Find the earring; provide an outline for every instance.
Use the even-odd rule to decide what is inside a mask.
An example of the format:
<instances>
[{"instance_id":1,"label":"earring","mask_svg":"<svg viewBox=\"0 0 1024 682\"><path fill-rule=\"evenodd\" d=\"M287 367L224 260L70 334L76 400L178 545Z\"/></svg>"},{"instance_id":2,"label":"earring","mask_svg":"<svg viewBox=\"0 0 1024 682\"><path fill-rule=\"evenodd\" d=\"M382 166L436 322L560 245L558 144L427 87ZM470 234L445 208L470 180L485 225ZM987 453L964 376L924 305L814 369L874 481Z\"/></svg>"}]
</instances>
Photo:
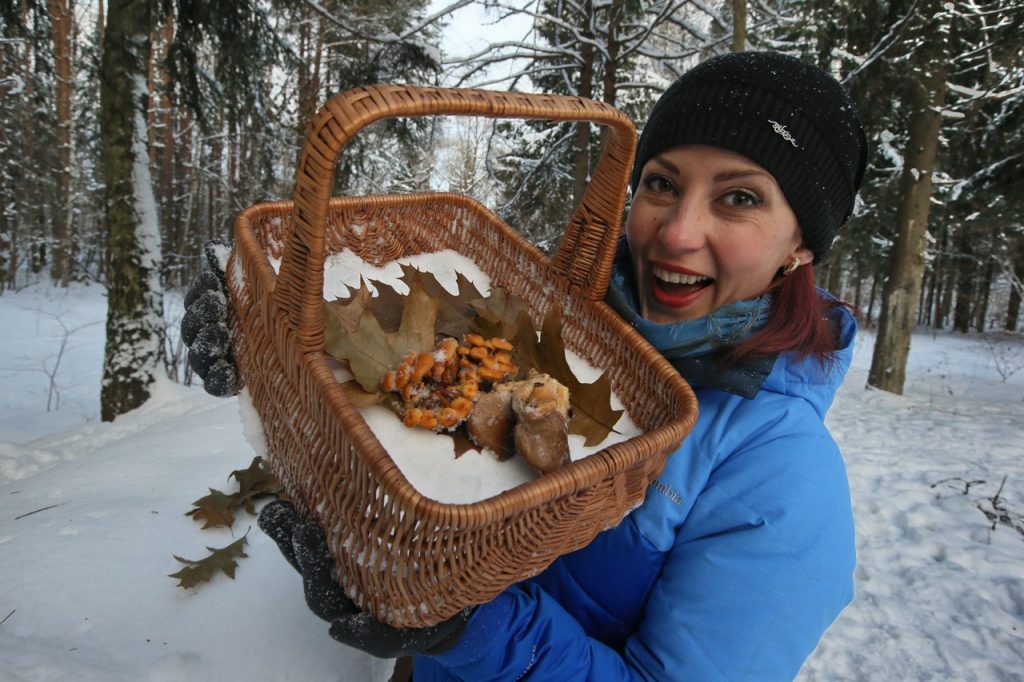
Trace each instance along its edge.
<instances>
[{"instance_id":1,"label":"earring","mask_svg":"<svg viewBox=\"0 0 1024 682\"><path fill-rule=\"evenodd\" d=\"M793 259L787 267L783 271L784 276L788 276L792 274L802 265L798 257L794 256Z\"/></svg>"}]
</instances>

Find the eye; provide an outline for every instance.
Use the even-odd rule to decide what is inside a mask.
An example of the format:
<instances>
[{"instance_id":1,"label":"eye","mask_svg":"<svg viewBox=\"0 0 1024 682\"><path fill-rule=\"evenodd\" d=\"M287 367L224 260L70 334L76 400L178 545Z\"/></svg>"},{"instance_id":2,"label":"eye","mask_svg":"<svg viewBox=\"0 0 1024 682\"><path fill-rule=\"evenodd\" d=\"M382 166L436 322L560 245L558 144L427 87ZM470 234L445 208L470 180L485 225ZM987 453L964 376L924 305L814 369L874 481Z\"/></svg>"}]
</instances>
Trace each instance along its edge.
<instances>
[{"instance_id":1,"label":"eye","mask_svg":"<svg viewBox=\"0 0 1024 682\"><path fill-rule=\"evenodd\" d=\"M761 206L764 203L762 198L752 191L743 189L738 189L730 191L723 195L722 199L727 205L741 208Z\"/></svg>"},{"instance_id":2,"label":"eye","mask_svg":"<svg viewBox=\"0 0 1024 682\"><path fill-rule=\"evenodd\" d=\"M674 185L664 176L657 174L651 174L643 177L642 184L644 188L653 192L658 193L670 192L674 190Z\"/></svg>"}]
</instances>

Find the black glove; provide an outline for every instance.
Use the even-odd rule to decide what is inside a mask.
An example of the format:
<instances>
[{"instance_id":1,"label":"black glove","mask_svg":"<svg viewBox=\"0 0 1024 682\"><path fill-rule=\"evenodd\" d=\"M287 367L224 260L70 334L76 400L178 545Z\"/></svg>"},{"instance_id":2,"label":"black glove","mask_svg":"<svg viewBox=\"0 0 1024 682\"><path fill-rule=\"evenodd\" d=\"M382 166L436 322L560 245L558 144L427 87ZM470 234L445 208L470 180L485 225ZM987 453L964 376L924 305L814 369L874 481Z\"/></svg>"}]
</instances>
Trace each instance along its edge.
<instances>
[{"instance_id":1,"label":"black glove","mask_svg":"<svg viewBox=\"0 0 1024 682\"><path fill-rule=\"evenodd\" d=\"M463 633L473 608L464 609L446 621L424 628L397 628L384 624L358 608L345 594L332 573L333 563L323 534L318 526L301 518L291 503L276 499L267 504L260 513L258 523L260 528L275 541L284 556L303 578L305 598L308 606L317 616L331 624L329 632L332 638L342 643L362 650L378 658L394 658L424 654L437 655L451 648Z\"/></svg>"},{"instance_id":2,"label":"black glove","mask_svg":"<svg viewBox=\"0 0 1024 682\"><path fill-rule=\"evenodd\" d=\"M181 322L182 339L188 348L188 359L192 369L203 379L205 391L220 398L235 395L239 388L232 348L229 318L229 306L225 273L217 253L230 246L222 241L210 240L204 246L204 252L210 269L201 271L193 281L185 297L185 313Z\"/></svg>"}]
</instances>

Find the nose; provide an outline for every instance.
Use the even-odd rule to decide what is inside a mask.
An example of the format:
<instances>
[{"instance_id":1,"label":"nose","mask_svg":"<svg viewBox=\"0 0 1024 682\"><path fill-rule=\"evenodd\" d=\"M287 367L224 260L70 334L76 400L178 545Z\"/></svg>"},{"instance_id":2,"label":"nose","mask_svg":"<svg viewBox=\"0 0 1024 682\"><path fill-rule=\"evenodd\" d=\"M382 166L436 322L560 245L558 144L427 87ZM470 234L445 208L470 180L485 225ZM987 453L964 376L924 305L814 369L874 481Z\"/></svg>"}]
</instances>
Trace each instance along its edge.
<instances>
[{"instance_id":1,"label":"nose","mask_svg":"<svg viewBox=\"0 0 1024 682\"><path fill-rule=\"evenodd\" d=\"M668 252L673 253L692 251L698 250L704 246L711 217L707 209L699 201L684 196L674 207L658 230L657 238Z\"/></svg>"}]
</instances>

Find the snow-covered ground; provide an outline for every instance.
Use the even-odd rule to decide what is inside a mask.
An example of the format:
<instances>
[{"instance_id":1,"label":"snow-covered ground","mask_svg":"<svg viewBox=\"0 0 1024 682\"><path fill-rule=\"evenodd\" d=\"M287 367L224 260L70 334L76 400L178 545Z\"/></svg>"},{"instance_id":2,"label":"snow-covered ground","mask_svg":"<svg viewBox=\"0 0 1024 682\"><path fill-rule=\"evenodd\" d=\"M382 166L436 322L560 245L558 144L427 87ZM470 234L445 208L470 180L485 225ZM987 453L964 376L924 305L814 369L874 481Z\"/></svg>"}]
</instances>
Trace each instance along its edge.
<instances>
[{"instance_id":1,"label":"snow-covered ground","mask_svg":"<svg viewBox=\"0 0 1024 682\"><path fill-rule=\"evenodd\" d=\"M243 434L237 399L214 400L201 390L162 381L147 405L108 424L98 422L105 307L102 289L94 286L61 291L36 287L0 296L0 613L0 680L386 680L390 666L340 646L328 638L325 625L305 608L298 578L248 515L242 514L232 530L204 530L184 513L210 488L230 491L229 472L247 467L254 454ZM1004 378L1024 362L1022 341L995 345L977 337L922 333L914 337L905 396L864 389L873 338L862 334L853 370L828 420L849 465L859 536L857 599L831 628L800 676L802 680L1024 680L1024 535L1003 522L989 520L981 510L1002 514L1024 528L1024 369ZM221 575L200 588L184 591L167 575L182 567L172 555L197 559L245 534L248 544L233 581Z\"/></svg>"}]
</instances>

